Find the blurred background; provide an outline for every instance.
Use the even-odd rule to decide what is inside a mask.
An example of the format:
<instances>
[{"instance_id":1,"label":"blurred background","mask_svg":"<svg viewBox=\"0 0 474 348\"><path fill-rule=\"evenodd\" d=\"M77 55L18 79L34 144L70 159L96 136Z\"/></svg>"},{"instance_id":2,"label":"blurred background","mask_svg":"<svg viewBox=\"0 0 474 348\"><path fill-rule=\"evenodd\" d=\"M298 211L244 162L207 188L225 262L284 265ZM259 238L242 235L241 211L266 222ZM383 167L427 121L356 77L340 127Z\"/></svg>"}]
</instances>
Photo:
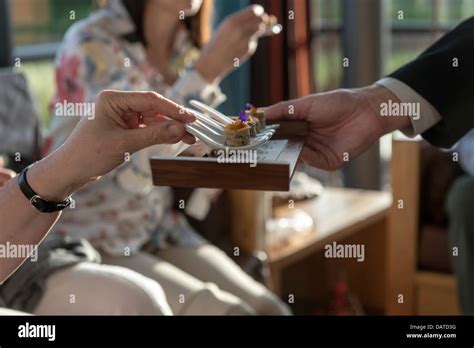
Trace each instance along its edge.
<instances>
[{"instance_id":1,"label":"blurred background","mask_svg":"<svg viewBox=\"0 0 474 348\"><path fill-rule=\"evenodd\" d=\"M332 0L278 1L256 1L278 16L288 16L287 11L296 7L294 26L297 37L287 30L280 38L265 42L257 57L245 67L232 74L223 84L225 92L232 96L222 107L225 112L233 113L249 99L261 105L311 92L319 92L342 87L351 87L372 82L379 77L392 71L415 57L433 41L472 13L474 9L474 0L382 0L368 1ZM48 104L53 94L53 58L63 34L74 21L85 17L93 10L106 4L107 0L16 0L10 2L9 7L3 6L2 16L11 16L0 20L4 27L11 20L12 41L2 40L0 50L4 56L10 54L21 59L16 65L25 72L35 97L43 126L47 127L49 120ZM335 185L380 189L386 188L389 180L386 167L391 155L391 141L387 136L367 156L366 162L347 167L344 176L315 173ZM258 71L259 60L267 60L266 55L281 55L282 68L286 72L278 91L265 88L251 79L259 74L251 69L252 63ZM251 4L249 0L218 1L216 2L215 25L228 14ZM344 69L343 57L350 57L349 64L359 69ZM288 60L291 56L297 57L292 68ZM74 9L74 20L70 19L70 9ZM361 164L364 168L364 179L359 169ZM298 80L298 86L291 82ZM292 26L284 29L294 30ZM359 20L365 16L368 20Z\"/></svg>"},{"instance_id":2,"label":"blurred background","mask_svg":"<svg viewBox=\"0 0 474 348\"><path fill-rule=\"evenodd\" d=\"M237 192L227 197L227 205L220 202L207 222L193 222L214 234L205 236L213 242L230 231L233 239L228 246L237 245L269 266L270 274L267 284L299 314L459 314L457 287L452 267L448 236L449 219L444 209L447 194L452 184L463 172L451 159L451 154L431 147L426 143L387 135L362 156L339 171L330 173L300 165L294 181L298 183L288 195L270 195L273 210L265 216L269 195L261 192ZM438 38L474 13L474 0L215 0L215 26L229 14L254 3L263 5L267 12L276 16L285 29L279 36L261 40L258 51L252 59L222 82L222 89L229 99L220 107L225 114L237 114L241 106L250 100L254 105L263 106L283 100L342 87L349 88L370 84L413 59ZM0 67L11 67L25 73L42 127L46 132L50 121L49 104L54 91L53 59L65 31L76 21L86 17L90 12L105 5L108 0L0 0ZM324 251L333 242L365 246L364 262L358 262L352 258L339 260L328 258ZM233 206L245 206L254 213L236 222L218 211ZM243 267L254 276L255 263ZM436 179L426 173L436 173ZM290 200L295 206L287 207Z\"/></svg>"}]
</instances>

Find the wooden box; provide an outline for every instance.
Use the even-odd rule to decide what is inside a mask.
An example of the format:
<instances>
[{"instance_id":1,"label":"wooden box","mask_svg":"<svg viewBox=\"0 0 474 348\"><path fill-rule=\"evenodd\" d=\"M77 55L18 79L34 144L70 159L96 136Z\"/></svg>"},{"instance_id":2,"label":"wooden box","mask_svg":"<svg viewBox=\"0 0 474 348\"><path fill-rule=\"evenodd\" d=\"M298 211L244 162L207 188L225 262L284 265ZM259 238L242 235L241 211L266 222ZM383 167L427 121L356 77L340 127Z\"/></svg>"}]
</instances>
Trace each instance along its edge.
<instances>
[{"instance_id":1,"label":"wooden box","mask_svg":"<svg viewBox=\"0 0 474 348\"><path fill-rule=\"evenodd\" d=\"M289 191L290 182L293 175L300 155L304 145L304 138L306 134L307 126L306 122L292 121L279 122L280 127L269 143L278 141L282 149L274 160L267 160L257 161L256 166L252 166L248 163L223 163L202 143L191 146L176 157L152 157L150 161L153 179L153 183L157 186L164 186L194 188L206 188L239 189L273 191ZM286 140L285 144L280 140Z\"/></svg>"}]
</instances>

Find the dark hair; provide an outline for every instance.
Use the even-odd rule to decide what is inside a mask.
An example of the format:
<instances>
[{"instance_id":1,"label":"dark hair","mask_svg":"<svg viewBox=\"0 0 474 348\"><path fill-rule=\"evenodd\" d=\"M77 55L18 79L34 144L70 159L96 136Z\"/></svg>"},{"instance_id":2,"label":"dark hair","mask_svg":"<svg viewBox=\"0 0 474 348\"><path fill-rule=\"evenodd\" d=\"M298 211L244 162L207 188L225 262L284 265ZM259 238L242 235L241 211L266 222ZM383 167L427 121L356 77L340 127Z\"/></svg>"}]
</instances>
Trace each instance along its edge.
<instances>
[{"instance_id":1,"label":"dark hair","mask_svg":"<svg viewBox=\"0 0 474 348\"><path fill-rule=\"evenodd\" d=\"M190 33L191 38L196 47L200 48L208 42L212 33L211 24L213 5L212 0L204 0L200 10L196 15L185 19L185 24ZM145 45L147 44L145 38L143 24L143 18L147 0L122 0L122 1L130 16L136 28L136 32L126 36L125 39L132 41L139 41Z\"/></svg>"}]
</instances>

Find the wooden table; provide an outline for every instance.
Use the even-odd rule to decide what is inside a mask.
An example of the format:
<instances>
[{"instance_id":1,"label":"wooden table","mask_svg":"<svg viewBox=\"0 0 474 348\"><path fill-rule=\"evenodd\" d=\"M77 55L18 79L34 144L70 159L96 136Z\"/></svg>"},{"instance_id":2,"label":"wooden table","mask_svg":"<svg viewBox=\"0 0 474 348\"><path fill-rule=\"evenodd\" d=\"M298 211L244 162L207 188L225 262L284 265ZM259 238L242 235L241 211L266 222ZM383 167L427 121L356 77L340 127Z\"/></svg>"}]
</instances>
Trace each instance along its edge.
<instances>
[{"instance_id":1,"label":"wooden table","mask_svg":"<svg viewBox=\"0 0 474 348\"><path fill-rule=\"evenodd\" d=\"M312 232L290 239L286 245L277 248L267 245L267 250L272 277L274 291L284 298L293 295L296 302L300 299L321 301L327 299L328 281L335 270L344 270L349 287L369 310L376 312L384 312L386 298L385 297L386 282L385 275L387 262L386 258L388 219L392 199L390 193L383 192L337 188L326 188L321 196L313 200L294 204L294 209L302 209L312 216L315 226ZM324 257L324 247L334 242L345 244L363 244L365 248L365 260L361 263L354 259L329 259ZM274 216L285 216L293 210L285 207L274 210Z\"/></svg>"}]
</instances>

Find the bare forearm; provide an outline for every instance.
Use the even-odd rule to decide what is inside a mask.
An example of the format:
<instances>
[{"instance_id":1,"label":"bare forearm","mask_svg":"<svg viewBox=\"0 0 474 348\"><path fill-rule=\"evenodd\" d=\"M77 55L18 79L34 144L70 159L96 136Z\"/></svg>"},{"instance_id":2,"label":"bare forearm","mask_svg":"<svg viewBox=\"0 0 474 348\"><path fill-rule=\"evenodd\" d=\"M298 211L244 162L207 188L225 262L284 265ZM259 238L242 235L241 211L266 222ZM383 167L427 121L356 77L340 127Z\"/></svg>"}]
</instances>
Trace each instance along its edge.
<instances>
[{"instance_id":1,"label":"bare forearm","mask_svg":"<svg viewBox=\"0 0 474 348\"><path fill-rule=\"evenodd\" d=\"M20 189L16 177L7 182L0 190L0 244L6 248L7 245L18 250L26 250L26 245L31 247L40 243L57 220L61 213L42 213L32 206ZM65 170L58 170L66 165L59 154L54 154L37 163L27 172L27 178L30 185L39 195L49 200L62 200L73 192L78 186ZM9 277L24 261L28 255L16 255L19 257L6 257L7 255L0 255L0 283Z\"/></svg>"},{"instance_id":2,"label":"bare forearm","mask_svg":"<svg viewBox=\"0 0 474 348\"><path fill-rule=\"evenodd\" d=\"M44 214L35 209L25 197L19 188L16 177L5 184L0 190L0 243L5 249L8 244L20 250L19 246L30 245L38 245L56 221L60 213L48 214ZM23 263L26 255L20 255L24 257L6 257L9 255L1 255L0 262L0 284Z\"/></svg>"},{"instance_id":3,"label":"bare forearm","mask_svg":"<svg viewBox=\"0 0 474 348\"><path fill-rule=\"evenodd\" d=\"M100 93L95 104L95 118L91 120L83 118L63 146L41 161L37 163L27 172L26 177L29 185L34 192L45 200L54 202L61 201L79 189L88 182L106 174L123 163L125 154L132 153L156 144L174 144L182 140L189 142L194 140L186 135L184 124L194 122L196 117L188 113L183 113L181 106L153 92L120 92L107 90ZM6 183L0 190L0 243L37 245L42 240L59 217L59 213L49 214L41 213L34 208L20 190L16 178ZM0 258L0 282L3 282L24 260ZM136 114L143 115L143 125L136 127ZM171 120L157 121L157 114L165 115Z\"/></svg>"}]
</instances>

